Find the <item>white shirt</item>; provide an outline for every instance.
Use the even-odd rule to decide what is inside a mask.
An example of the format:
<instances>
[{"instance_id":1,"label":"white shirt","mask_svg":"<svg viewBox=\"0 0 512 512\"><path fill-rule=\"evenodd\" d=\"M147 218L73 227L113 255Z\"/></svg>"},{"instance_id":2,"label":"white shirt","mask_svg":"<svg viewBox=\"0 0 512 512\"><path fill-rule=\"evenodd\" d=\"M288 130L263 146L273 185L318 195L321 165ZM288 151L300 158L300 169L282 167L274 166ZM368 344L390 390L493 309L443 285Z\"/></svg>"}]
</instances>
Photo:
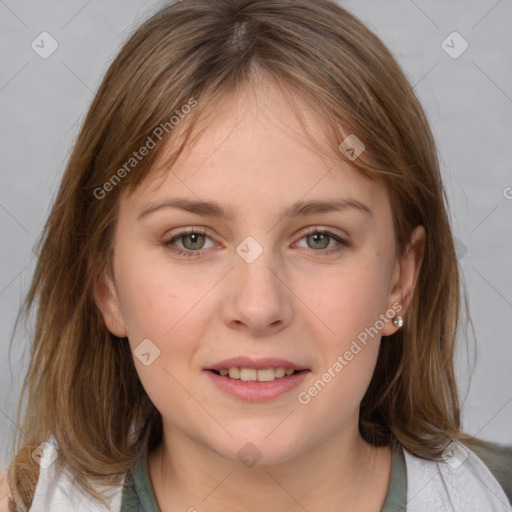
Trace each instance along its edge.
<instances>
[{"instance_id":1,"label":"white shirt","mask_svg":"<svg viewBox=\"0 0 512 512\"><path fill-rule=\"evenodd\" d=\"M425 460L416 456L404 449L407 479L407 512L512 512L512 507L505 493L499 483L481 459L465 445L454 440L440 462ZM30 512L120 512L125 478L119 486L111 487L95 484L92 485L100 491L111 491L108 508L80 491L67 470L57 474L55 460L58 444L52 435L45 444L39 459L41 468Z\"/></svg>"}]
</instances>

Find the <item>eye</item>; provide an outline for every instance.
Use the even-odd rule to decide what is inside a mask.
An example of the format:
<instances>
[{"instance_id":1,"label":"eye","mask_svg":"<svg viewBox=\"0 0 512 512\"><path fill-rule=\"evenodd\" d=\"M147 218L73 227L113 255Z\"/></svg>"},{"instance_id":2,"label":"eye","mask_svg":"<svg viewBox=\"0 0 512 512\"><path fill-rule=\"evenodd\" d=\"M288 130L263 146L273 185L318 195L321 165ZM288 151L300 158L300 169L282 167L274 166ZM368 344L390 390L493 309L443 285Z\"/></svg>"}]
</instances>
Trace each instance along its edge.
<instances>
[{"instance_id":1,"label":"eye","mask_svg":"<svg viewBox=\"0 0 512 512\"><path fill-rule=\"evenodd\" d=\"M213 247L215 244L211 238L206 235L206 228L188 228L176 234L163 242L163 245L176 254L189 257L199 257L207 249ZM305 240L308 248L312 252L323 255L327 255L333 253L338 253L346 249L352 245L349 242L338 235L328 230L324 230L317 227L312 227L307 230L306 235L302 237L299 241ZM209 247L205 247L205 242L209 239L212 243Z\"/></svg>"},{"instance_id":2,"label":"eye","mask_svg":"<svg viewBox=\"0 0 512 512\"><path fill-rule=\"evenodd\" d=\"M313 251L322 253L323 254L328 254L342 251L351 246L350 243L346 240L330 231L314 227L308 229L306 236L305 236L299 240L306 240L307 247Z\"/></svg>"},{"instance_id":3,"label":"eye","mask_svg":"<svg viewBox=\"0 0 512 512\"><path fill-rule=\"evenodd\" d=\"M166 247L177 254L192 257L199 256L201 251L205 250L204 244L206 239L212 239L206 235L206 228L188 228L175 235L171 238L162 242ZM175 245L177 242L181 244L181 247Z\"/></svg>"}]
</instances>

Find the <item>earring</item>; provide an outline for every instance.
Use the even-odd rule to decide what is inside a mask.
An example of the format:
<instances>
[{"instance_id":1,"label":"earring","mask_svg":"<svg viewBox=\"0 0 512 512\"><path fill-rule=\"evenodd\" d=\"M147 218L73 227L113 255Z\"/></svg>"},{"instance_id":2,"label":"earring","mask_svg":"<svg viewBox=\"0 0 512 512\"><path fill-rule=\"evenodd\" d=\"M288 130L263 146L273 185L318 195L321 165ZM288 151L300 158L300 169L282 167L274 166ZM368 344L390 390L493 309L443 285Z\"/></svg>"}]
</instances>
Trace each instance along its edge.
<instances>
[{"instance_id":1,"label":"earring","mask_svg":"<svg viewBox=\"0 0 512 512\"><path fill-rule=\"evenodd\" d=\"M395 315L394 319L393 317L393 322L395 326L400 327L398 328L402 327L403 323L403 317L400 315Z\"/></svg>"}]
</instances>

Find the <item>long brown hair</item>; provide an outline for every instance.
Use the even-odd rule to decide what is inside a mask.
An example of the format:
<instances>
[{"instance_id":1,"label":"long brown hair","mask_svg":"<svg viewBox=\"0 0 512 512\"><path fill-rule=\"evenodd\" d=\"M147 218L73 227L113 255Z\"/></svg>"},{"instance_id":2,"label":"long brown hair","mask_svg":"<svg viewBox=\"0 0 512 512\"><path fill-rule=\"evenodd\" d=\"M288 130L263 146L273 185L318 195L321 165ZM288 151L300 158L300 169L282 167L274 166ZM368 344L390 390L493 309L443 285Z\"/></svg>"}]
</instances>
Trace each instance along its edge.
<instances>
[{"instance_id":1,"label":"long brown hair","mask_svg":"<svg viewBox=\"0 0 512 512\"><path fill-rule=\"evenodd\" d=\"M268 76L284 86L306 95L322 114L332 139L328 141L333 155L344 158L337 145L351 132L364 142L367 150L351 164L386 187L392 207L397 254L402 256L415 226L425 226L427 242L415 293L403 328L382 341L376 369L361 406L359 426L363 439L380 446L398 442L417 455L429 459L437 459L452 437L462 437L458 396L453 363L461 297L458 266L435 144L424 112L408 80L382 42L352 14L328 0L181 0L164 7L136 30L110 66L89 109L62 178L60 188L41 237L37 267L20 316L37 310L30 362L17 412L19 428L9 479L17 511L28 510L38 477L38 465L31 457L32 451L53 434L61 448L56 464L70 468L82 488L99 498L87 479L116 483L129 469L138 455L143 434L151 432L151 447L160 441L162 419L140 383L128 343L108 332L95 301L95 292L102 270L111 268L112 235L116 224L119 195L123 190L136 187L147 175L164 146L172 148L170 163L206 124L205 116L214 115L218 99L232 92L255 76ZM132 160L142 146L151 147L144 158ZM22 417L22 397L28 398Z\"/></svg>"}]
</instances>

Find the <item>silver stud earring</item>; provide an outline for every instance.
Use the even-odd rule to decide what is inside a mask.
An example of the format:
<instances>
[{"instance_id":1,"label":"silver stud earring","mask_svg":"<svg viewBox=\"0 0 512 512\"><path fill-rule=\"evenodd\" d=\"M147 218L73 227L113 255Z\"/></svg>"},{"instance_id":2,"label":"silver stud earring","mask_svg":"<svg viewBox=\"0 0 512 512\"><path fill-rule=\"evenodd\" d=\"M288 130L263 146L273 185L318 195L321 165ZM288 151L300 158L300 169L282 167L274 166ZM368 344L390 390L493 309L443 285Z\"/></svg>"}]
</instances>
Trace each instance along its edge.
<instances>
[{"instance_id":1,"label":"silver stud earring","mask_svg":"<svg viewBox=\"0 0 512 512\"><path fill-rule=\"evenodd\" d=\"M395 315L394 319L393 317L393 322L395 326L400 327L398 328L402 327L403 323L403 317L400 315Z\"/></svg>"}]
</instances>

